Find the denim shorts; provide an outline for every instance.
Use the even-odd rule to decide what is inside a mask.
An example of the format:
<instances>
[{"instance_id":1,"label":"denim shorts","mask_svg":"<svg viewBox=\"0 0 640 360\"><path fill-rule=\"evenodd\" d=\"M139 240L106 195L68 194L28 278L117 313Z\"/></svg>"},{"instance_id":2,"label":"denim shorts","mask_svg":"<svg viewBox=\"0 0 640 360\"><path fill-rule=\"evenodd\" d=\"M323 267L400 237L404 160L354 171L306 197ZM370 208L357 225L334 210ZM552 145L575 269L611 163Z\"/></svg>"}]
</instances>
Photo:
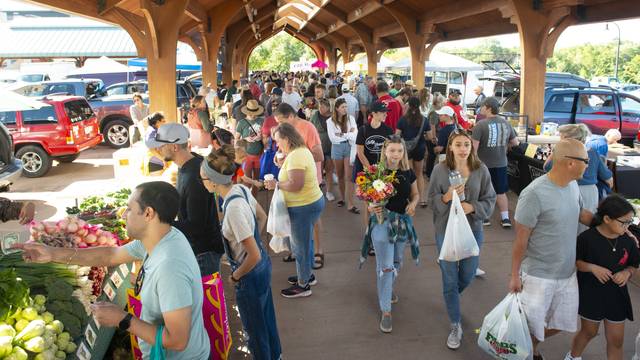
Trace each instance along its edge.
<instances>
[{"instance_id":1,"label":"denim shorts","mask_svg":"<svg viewBox=\"0 0 640 360\"><path fill-rule=\"evenodd\" d=\"M341 160L346 158L350 158L351 150L351 146L348 141L345 141L338 144L332 144L331 153L331 158L334 160Z\"/></svg>"}]
</instances>

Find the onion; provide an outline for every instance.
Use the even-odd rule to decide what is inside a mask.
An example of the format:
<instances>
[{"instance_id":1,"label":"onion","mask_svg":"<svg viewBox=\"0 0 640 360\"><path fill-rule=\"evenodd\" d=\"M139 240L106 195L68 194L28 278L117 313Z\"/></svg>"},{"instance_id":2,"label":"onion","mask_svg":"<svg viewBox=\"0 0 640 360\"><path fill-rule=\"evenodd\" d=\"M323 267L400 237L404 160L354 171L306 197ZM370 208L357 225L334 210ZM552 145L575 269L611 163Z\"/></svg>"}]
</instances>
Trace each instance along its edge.
<instances>
[{"instance_id":1,"label":"onion","mask_svg":"<svg viewBox=\"0 0 640 360\"><path fill-rule=\"evenodd\" d=\"M96 242L97 240L97 239L96 235L92 234L90 234L85 237L85 242L88 244L92 244Z\"/></svg>"},{"instance_id":2,"label":"onion","mask_svg":"<svg viewBox=\"0 0 640 360\"><path fill-rule=\"evenodd\" d=\"M37 223L32 227L35 229L40 232L44 231L45 229L45 227L43 223Z\"/></svg>"},{"instance_id":3,"label":"onion","mask_svg":"<svg viewBox=\"0 0 640 360\"><path fill-rule=\"evenodd\" d=\"M77 231L77 233L78 235L83 236L87 236L89 232L88 233L88 229L84 228L83 228Z\"/></svg>"},{"instance_id":4,"label":"onion","mask_svg":"<svg viewBox=\"0 0 640 360\"><path fill-rule=\"evenodd\" d=\"M102 235L97 237L97 242L99 245L103 245L107 243L108 240L106 236Z\"/></svg>"},{"instance_id":5,"label":"onion","mask_svg":"<svg viewBox=\"0 0 640 360\"><path fill-rule=\"evenodd\" d=\"M84 227L88 224L83 220L79 219L77 222L77 225L80 227Z\"/></svg>"},{"instance_id":6,"label":"onion","mask_svg":"<svg viewBox=\"0 0 640 360\"><path fill-rule=\"evenodd\" d=\"M54 226L49 225L45 225L44 231L48 234L54 234L52 233L56 232L57 228Z\"/></svg>"},{"instance_id":7,"label":"onion","mask_svg":"<svg viewBox=\"0 0 640 360\"><path fill-rule=\"evenodd\" d=\"M60 230L65 231L67 230L69 223L65 220L60 220L57 225Z\"/></svg>"},{"instance_id":8,"label":"onion","mask_svg":"<svg viewBox=\"0 0 640 360\"><path fill-rule=\"evenodd\" d=\"M76 233L78 230L78 225L74 223L71 223L66 226L66 228L67 232L72 233ZM65 229L60 228L63 230Z\"/></svg>"},{"instance_id":9,"label":"onion","mask_svg":"<svg viewBox=\"0 0 640 360\"><path fill-rule=\"evenodd\" d=\"M81 236L75 236L74 235L73 240L75 244L79 244L85 241L84 240Z\"/></svg>"}]
</instances>

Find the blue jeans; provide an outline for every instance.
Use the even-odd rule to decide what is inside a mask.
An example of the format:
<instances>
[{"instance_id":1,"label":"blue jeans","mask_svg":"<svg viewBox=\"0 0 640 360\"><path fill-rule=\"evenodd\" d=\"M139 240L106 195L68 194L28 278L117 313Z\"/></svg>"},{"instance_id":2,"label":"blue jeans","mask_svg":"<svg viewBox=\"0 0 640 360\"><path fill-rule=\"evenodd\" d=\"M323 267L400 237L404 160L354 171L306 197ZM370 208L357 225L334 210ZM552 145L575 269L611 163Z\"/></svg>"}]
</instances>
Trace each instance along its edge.
<instances>
[{"instance_id":1,"label":"blue jeans","mask_svg":"<svg viewBox=\"0 0 640 360\"><path fill-rule=\"evenodd\" d=\"M220 271L220 261L222 254L211 251L200 253L200 254L196 255L196 259L200 268L201 276L211 275L215 273Z\"/></svg>"},{"instance_id":2,"label":"blue jeans","mask_svg":"<svg viewBox=\"0 0 640 360\"><path fill-rule=\"evenodd\" d=\"M299 285L305 288L312 274L313 263L314 259L313 231L314 225L318 220L325 206L324 197L309 205L294 207L288 207L291 224L292 235L290 240L292 252L295 258Z\"/></svg>"},{"instance_id":3,"label":"blue jeans","mask_svg":"<svg viewBox=\"0 0 640 360\"><path fill-rule=\"evenodd\" d=\"M477 255L457 262L453 262L440 260L439 265L441 269L443 286L443 293L448 315L452 324L461 322L460 305L460 295L464 290L471 283L475 276L476 270L478 268L479 258ZM483 231L473 231L474 236L480 248L483 242ZM436 234L436 243L439 253L444 240L444 234Z\"/></svg>"},{"instance_id":4,"label":"blue jeans","mask_svg":"<svg viewBox=\"0 0 640 360\"><path fill-rule=\"evenodd\" d=\"M262 259L249 273L245 274L235 286L237 304L243 326L249 337L248 346L254 359L277 360L281 358L281 346L277 326L271 289L271 260L263 251Z\"/></svg>"},{"instance_id":5,"label":"blue jeans","mask_svg":"<svg viewBox=\"0 0 640 360\"><path fill-rule=\"evenodd\" d=\"M377 289L380 308L382 312L391 312L391 301L393 290L393 284L400 268L402 264L404 249L406 245L406 241L401 241L394 243L390 243L388 234L389 228L389 224L387 220L383 224L379 224L374 226L371 231L371 237L376 256Z\"/></svg>"}]
</instances>

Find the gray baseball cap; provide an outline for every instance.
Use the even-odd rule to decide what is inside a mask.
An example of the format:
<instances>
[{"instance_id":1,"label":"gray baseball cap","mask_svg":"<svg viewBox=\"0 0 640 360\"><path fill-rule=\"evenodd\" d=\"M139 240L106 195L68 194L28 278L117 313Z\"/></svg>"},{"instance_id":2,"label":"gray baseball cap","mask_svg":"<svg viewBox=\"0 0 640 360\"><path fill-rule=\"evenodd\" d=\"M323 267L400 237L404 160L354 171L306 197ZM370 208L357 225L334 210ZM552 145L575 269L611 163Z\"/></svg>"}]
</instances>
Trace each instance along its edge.
<instances>
[{"instance_id":1,"label":"gray baseball cap","mask_svg":"<svg viewBox=\"0 0 640 360\"><path fill-rule=\"evenodd\" d=\"M148 141L144 144L149 148L157 148L169 144L187 144L190 134L188 129L184 126L180 124L176 123L168 123L170 124L165 124L158 128L155 138Z\"/></svg>"}]
</instances>

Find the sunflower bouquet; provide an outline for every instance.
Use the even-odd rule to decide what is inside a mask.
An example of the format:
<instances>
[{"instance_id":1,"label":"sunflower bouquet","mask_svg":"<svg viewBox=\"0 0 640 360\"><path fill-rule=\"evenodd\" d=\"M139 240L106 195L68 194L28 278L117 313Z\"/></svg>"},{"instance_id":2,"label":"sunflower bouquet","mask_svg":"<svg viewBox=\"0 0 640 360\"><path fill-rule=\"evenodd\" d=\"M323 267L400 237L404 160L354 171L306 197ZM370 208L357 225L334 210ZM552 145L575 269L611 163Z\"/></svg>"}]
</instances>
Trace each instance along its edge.
<instances>
[{"instance_id":1,"label":"sunflower bouquet","mask_svg":"<svg viewBox=\"0 0 640 360\"><path fill-rule=\"evenodd\" d=\"M384 207L390 198L395 195L396 191L393 183L397 183L396 175L396 171L388 172L382 163L370 165L357 174L356 179L356 196L362 200L368 202L370 206L375 206ZM384 223L385 214L376 214L376 218L379 224Z\"/></svg>"}]
</instances>

